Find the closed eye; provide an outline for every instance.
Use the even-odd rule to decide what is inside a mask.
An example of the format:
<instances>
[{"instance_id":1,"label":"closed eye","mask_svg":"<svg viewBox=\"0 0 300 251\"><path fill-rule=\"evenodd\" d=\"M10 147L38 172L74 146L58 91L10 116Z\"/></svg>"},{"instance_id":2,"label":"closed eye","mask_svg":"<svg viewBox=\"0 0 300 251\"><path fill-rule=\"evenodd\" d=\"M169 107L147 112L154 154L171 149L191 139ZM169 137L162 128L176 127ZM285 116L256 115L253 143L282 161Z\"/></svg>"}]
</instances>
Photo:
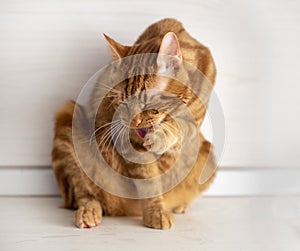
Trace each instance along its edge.
<instances>
[{"instance_id":1,"label":"closed eye","mask_svg":"<svg viewBox=\"0 0 300 251\"><path fill-rule=\"evenodd\" d=\"M159 111L154 109L152 109L151 112L153 114L159 114Z\"/></svg>"}]
</instances>

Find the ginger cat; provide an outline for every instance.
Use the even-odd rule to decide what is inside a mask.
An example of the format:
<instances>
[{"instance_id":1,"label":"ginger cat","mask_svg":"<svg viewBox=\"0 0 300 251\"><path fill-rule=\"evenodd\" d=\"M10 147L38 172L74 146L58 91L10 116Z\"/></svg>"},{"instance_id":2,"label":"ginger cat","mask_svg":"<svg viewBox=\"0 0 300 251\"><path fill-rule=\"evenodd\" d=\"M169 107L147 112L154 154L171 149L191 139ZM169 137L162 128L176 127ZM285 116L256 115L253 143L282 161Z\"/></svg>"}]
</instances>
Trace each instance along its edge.
<instances>
[{"instance_id":1,"label":"ginger cat","mask_svg":"<svg viewBox=\"0 0 300 251\"><path fill-rule=\"evenodd\" d=\"M181 142L178 125L165 113L150 106L154 103L167 106L166 97L153 94L144 96L140 94L144 91L148 91L154 88L171 93L182 101L190 110L196 122L196 131L190 132L198 135L200 142L195 164L180 183L167 191L163 191L152 197L142 198L124 198L106 191L100 187L86 174L77 158L72 137L72 119L76 103L71 100L59 108L56 114L55 131L52 154L52 165L64 202L64 208L74 209L74 224L80 228L91 228L99 225L103 215L122 216L141 215L145 226L158 229L167 229L173 225L173 218L172 213L184 213L193 199L206 189L212 181L215 175L216 165L210 144L199 131L204 118L209 97L209 94L203 94L207 100L203 104L189 88L175 79L156 76L152 74L141 75L137 74L119 83L103 98L97 111L95 123L95 140L103 157L113 170L129 178L142 179L150 179L166 172L174 165ZM170 68L175 77L182 73L189 81L189 74L185 72L183 62L187 62L201 71L213 86L215 81L216 71L215 65L209 49L190 36L179 21L172 19L163 19L147 28L144 32L132 46L124 46L105 35L111 49L114 62L129 56L145 53L154 53L174 57L172 62L159 57L155 57L154 68L160 72ZM160 157L148 164L133 163L127 160L115 149L112 139L114 135L122 134L122 130L115 130L113 135L107 129L118 106L122 105L123 100L131 96L137 96L147 109L141 109L130 123L130 141L135 150L142 152L147 152ZM84 116L89 117L89 107L94 105L98 90L96 86L90 98L90 106L81 109ZM212 171L211 175L204 184L199 184L200 175L205 166ZM105 180L112 182L111 177L100 177L95 175L94 179ZM136 65L129 65L127 71L138 71ZM152 188L161 191L159 182ZM137 193L142 192L140 187L135 186ZM122 123L119 128L127 127ZM192 83L196 86L202 83ZM126 149L126 144L121 146ZM171 108L177 110L176 106Z\"/></svg>"}]
</instances>

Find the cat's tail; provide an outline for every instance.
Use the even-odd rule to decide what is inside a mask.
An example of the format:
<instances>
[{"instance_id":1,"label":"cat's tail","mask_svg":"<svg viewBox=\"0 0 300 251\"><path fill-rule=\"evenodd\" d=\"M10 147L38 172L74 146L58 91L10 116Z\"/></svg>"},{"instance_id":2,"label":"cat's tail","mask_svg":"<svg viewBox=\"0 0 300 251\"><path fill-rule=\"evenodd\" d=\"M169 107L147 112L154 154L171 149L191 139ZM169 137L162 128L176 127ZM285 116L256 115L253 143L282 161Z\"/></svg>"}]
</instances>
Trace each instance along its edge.
<instances>
[{"instance_id":1,"label":"cat's tail","mask_svg":"<svg viewBox=\"0 0 300 251\"><path fill-rule=\"evenodd\" d=\"M177 20L173 18L167 18L159 21L149 26L140 36L136 42L137 43L151 39L155 37L165 36L164 35L169 32L173 32L178 36L184 29L182 23Z\"/></svg>"},{"instance_id":2,"label":"cat's tail","mask_svg":"<svg viewBox=\"0 0 300 251\"><path fill-rule=\"evenodd\" d=\"M208 189L211 184L214 180L216 176L216 172L218 168L217 163L212 144L209 141L205 140L202 145L200 150L201 152L201 157L204 157L205 161L204 167L201 172L199 180L199 189L200 193Z\"/></svg>"}]
</instances>

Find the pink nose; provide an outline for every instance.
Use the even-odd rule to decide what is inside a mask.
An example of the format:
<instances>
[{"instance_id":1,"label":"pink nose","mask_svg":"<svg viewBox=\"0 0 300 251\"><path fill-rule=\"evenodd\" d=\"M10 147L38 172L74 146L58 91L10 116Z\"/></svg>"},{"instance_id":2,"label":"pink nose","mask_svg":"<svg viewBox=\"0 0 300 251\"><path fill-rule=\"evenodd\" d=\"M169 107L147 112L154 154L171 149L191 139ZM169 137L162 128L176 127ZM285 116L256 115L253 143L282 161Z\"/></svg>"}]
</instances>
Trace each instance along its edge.
<instances>
[{"instance_id":1,"label":"pink nose","mask_svg":"<svg viewBox=\"0 0 300 251\"><path fill-rule=\"evenodd\" d=\"M140 123L141 125L142 119L138 118L134 118L136 119L133 119L131 123L133 127L134 126L137 127Z\"/></svg>"}]
</instances>

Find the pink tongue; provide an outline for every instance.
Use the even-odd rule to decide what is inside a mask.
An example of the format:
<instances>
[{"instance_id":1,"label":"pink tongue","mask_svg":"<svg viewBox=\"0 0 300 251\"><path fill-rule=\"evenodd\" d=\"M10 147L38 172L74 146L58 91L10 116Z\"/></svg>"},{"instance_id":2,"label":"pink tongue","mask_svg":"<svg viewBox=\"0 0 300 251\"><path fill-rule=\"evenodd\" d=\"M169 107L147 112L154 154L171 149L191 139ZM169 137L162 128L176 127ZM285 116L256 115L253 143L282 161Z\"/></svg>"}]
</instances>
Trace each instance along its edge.
<instances>
[{"instance_id":1,"label":"pink tongue","mask_svg":"<svg viewBox=\"0 0 300 251\"><path fill-rule=\"evenodd\" d=\"M139 128L135 130L137 131L136 132L138 136L142 139L144 139L144 138L148 131L148 128Z\"/></svg>"}]
</instances>

